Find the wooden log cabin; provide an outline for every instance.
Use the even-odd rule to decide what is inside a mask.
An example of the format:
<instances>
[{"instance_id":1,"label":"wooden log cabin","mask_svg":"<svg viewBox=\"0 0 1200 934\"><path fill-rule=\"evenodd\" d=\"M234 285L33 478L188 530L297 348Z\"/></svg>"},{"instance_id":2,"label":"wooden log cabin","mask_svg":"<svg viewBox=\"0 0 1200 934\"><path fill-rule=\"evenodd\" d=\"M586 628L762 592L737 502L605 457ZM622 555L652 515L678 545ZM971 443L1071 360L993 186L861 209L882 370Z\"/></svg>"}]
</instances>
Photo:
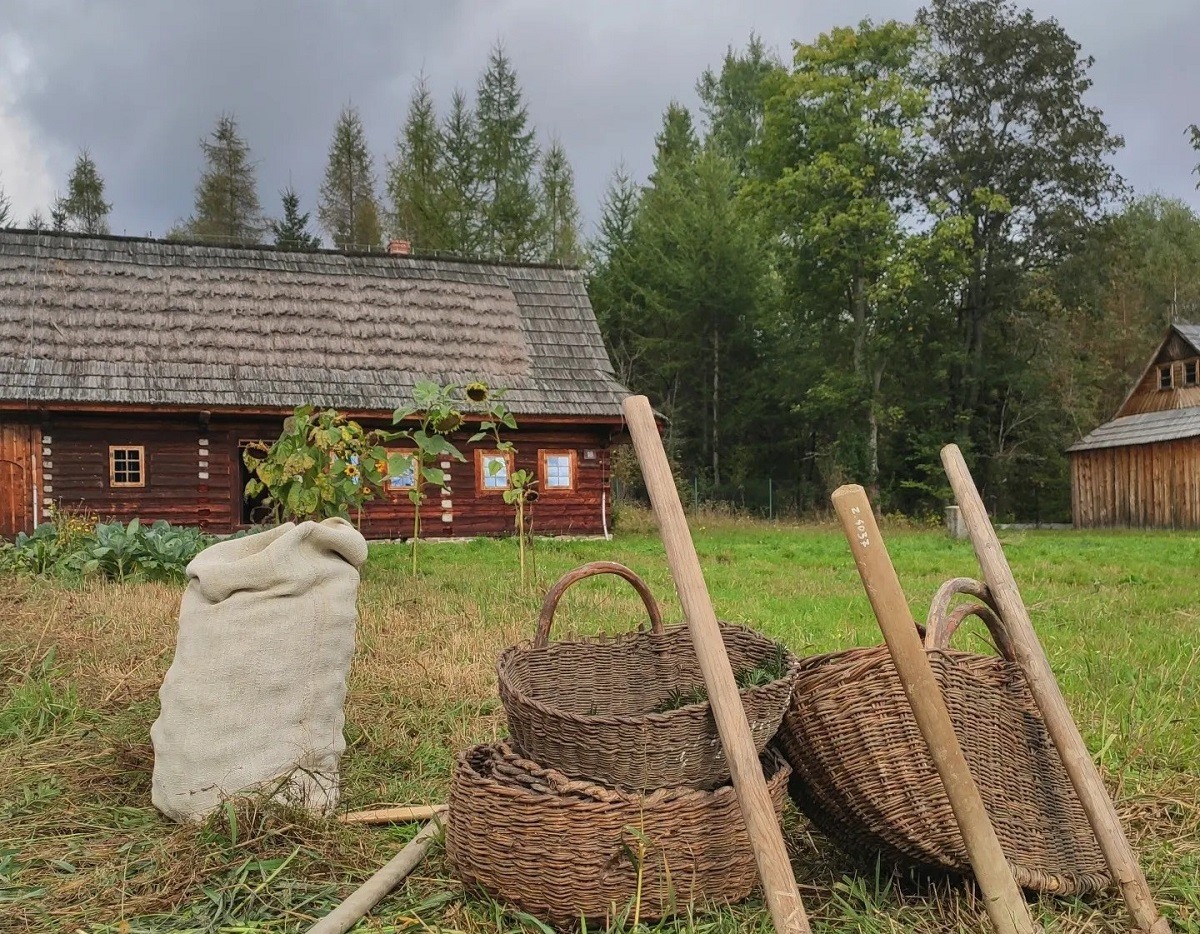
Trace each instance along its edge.
<instances>
[{"instance_id":1,"label":"wooden log cabin","mask_svg":"<svg viewBox=\"0 0 1200 934\"><path fill-rule=\"evenodd\" d=\"M506 533L514 527L513 510L502 501L508 474L522 468L536 473L540 498L533 508L533 529L544 534L599 534L605 532L609 498L609 449L622 424L619 403L627 393L614 376L579 270L533 265L493 264L398 254L229 248L142 239L0 230L0 535L11 536L44 520L52 503L112 519L170 520L216 533L230 533L260 518L243 495L248 476L240 451L250 441L275 439L293 407L307 403L348 412L369 427L389 425L393 409L410 403L412 385L420 378L459 384L477 379L508 390L507 403L519 421L511 459L456 438L467 460L450 464L447 494L432 492L422 514L425 535L443 537ZM361 526L370 538L395 538L411 534L412 509L402 478L393 478L385 498L367 504ZM490 458L503 459L499 479L487 469Z\"/></svg>"},{"instance_id":2,"label":"wooden log cabin","mask_svg":"<svg viewBox=\"0 0 1200 934\"><path fill-rule=\"evenodd\" d=\"M1200 529L1200 325L1177 323L1169 329L1152 358L1111 421L1104 423L1068 449L1071 467L1073 521L1078 528L1116 527Z\"/></svg>"}]
</instances>

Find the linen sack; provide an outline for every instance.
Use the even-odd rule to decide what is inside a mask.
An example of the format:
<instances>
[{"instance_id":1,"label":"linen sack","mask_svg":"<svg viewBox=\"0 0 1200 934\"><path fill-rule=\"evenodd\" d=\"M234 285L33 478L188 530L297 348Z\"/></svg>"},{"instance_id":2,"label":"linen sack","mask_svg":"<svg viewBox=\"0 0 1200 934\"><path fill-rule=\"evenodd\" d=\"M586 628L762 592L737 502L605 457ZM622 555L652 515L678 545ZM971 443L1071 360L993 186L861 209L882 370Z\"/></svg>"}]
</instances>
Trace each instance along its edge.
<instances>
[{"instance_id":1,"label":"linen sack","mask_svg":"<svg viewBox=\"0 0 1200 934\"><path fill-rule=\"evenodd\" d=\"M233 794L254 788L313 811L326 812L336 806L339 794L338 765L344 749L344 703L354 646L359 571L368 554L365 539L348 521L336 518L320 522L288 523L262 533L216 543L198 555L187 567L189 582L181 605L176 653L159 692L161 711L151 730L154 758L151 800L160 811L178 821L199 820Z\"/></svg>"}]
</instances>

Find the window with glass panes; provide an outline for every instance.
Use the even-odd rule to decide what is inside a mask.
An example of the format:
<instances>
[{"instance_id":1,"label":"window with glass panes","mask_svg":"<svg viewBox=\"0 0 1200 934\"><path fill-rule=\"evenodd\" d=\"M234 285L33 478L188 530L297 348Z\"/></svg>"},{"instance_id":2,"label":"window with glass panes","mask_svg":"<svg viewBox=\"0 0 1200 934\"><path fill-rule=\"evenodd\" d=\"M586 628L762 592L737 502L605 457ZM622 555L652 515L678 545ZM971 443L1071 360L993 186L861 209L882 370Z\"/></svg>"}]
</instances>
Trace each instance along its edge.
<instances>
[{"instance_id":1,"label":"window with glass panes","mask_svg":"<svg viewBox=\"0 0 1200 934\"><path fill-rule=\"evenodd\" d=\"M569 491L575 489L576 456L574 451L562 451L544 450L539 452L540 456L540 477L542 492Z\"/></svg>"},{"instance_id":2,"label":"window with glass panes","mask_svg":"<svg viewBox=\"0 0 1200 934\"><path fill-rule=\"evenodd\" d=\"M501 492L509 488L509 478L511 471L511 454L507 452L486 451L476 450L476 482L477 490L484 492Z\"/></svg>"},{"instance_id":3,"label":"window with glass panes","mask_svg":"<svg viewBox=\"0 0 1200 934\"><path fill-rule=\"evenodd\" d=\"M387 489L399 491L413 489L415 485L415 452L411 450L391 450L387 453L407 458L405 470L398 473L389 475L387 479Z\"/></svg>"},{"instance_id":4,"label":"window with glass panes","mask_svg":"<svg viewBox=\"0 0 1200 934\"><path fill-rule=\"evenodd\" d=\"M114 487L143 487L145 483L144 446L110 446L109 450L110 462L110 485Z\"/></svg>"}]
</instances>

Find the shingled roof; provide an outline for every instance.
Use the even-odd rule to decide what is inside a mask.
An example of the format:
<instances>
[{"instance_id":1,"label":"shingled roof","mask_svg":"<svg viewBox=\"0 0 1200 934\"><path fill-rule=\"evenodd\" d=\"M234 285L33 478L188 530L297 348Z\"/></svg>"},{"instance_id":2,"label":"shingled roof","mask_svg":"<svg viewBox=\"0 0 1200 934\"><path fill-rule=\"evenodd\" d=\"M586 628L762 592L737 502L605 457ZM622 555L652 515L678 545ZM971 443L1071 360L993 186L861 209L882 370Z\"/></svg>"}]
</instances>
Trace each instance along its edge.
<instances>
[{"instance_id":1,"label":"shingled roof","mask_svg":"<svg viewBox=\"0 0 1200 934\"><path fill-rule=\"evenodd\" d=\"M1187 408L1148 412L1121 417L1101 425L1078 442L1066 449L1073 452L1175 440L1200 436L1200 406Z\"/></svg>"},{"instance_id":2,"label":"shingled roof","mask_svg":"<svg viewBox=\"0 0 1200 934\"><path fill-rule=\"evenodd\" d=\"M87 236L0 230L0 397L1 401L150 404L289 408L306 402L355 410L389 410L405 403L418 378L460 383L477 378L509 388L508 403L518 415L617 416L627 390L616 381L579 270L545 266L493 264L395 255L221 247L131 238Z\"/></svg>"}]
</instances>

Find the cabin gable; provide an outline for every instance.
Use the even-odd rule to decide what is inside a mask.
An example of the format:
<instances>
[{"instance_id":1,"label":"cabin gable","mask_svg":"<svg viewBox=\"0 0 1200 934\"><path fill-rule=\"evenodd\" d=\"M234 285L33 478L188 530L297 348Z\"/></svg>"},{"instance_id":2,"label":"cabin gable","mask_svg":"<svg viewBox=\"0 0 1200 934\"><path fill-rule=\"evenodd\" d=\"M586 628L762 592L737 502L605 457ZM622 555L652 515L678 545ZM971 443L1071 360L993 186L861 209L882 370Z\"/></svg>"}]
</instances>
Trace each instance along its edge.
<instances>
[{"instance_id":1,"label":"cabin gable","mask_svg":"<svg viewBox=\"0 0 1200 934\"><path fill-rule=\"evenodd\" d=\"M1200 328L1184 325L1172 329L1160 345L1150 363L1113 418L1146 413L1200 406L1200 349L1184 336Z\"/></svg>"}]
</instances>

